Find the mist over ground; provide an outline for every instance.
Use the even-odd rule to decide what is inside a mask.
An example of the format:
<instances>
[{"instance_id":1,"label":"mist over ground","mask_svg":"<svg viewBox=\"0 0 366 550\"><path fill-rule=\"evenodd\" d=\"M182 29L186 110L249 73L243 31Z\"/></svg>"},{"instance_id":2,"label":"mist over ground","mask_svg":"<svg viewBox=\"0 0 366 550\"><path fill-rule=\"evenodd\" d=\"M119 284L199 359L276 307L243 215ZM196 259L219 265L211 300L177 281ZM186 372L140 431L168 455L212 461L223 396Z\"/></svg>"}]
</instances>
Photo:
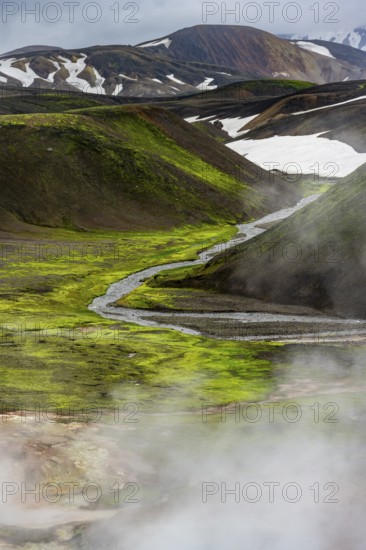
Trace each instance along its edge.
<instances>
[{"instance_id":1,"label":"mist over ground","mask_svg":"<svg viewBox=\"0 0 366 550\"><path fill-rule=\"evenodd\" d=\"M0 426L2 437L1 481L2 485L1 524L22 530L42 530L60 542L67 526L83 525L83 535L76 539L71 536L58 547L150 550L191 547L198 550L243 547L262 549L290 550L294 548L320 550L337 549L362 550L366 534L363 516L365 488L363 469L366 446L362 427L366 412L362 397L365 387L365 351L361 348L329 346L289 346L275 367L276 389L264 403L221 405L213 403L197 404L197 413L187 415L173 411L157 415L144 413L143 408L135 414L138 422L125 423L119 415L104 416L100 421L81 424L74 417L71 423L33 420L8 417ZM54 485L64 486L73 482L75 486L73 502L65 489L58 500ZM7 437L16 429L16 445L9 446ZM36 503L37 483L47 488ZM99 500L92 485L100 487ZM36 548L29 543L16 548ZM50 541L44 548L54 548ZM138 387L134 398L138 403Z\"/></svg>"}]
</instances>

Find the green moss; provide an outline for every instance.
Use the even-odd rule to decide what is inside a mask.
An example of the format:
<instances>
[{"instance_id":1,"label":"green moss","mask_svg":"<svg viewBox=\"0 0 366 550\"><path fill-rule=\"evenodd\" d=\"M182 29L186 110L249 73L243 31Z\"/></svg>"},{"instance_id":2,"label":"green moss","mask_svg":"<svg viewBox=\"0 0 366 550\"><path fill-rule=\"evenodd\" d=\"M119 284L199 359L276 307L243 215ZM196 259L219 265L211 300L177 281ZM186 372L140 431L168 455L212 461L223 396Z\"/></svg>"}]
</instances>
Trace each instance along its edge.
<instances>
[{"instance_id":1,"label":"green moss","mask_svg":"<svg viewBox=\"0 0 366 550\"><path fill-rule=\"evenodd\" d=\"M254 215L259 200L257 195L232 176L232 168L209 162L207 150L195 155L197 141L201 146L202 134L194 130L188 137L194 141L191 149L168 132L169 125L180 127L181 122L161 109L132 107L98 108L63 113L5 116L0 118L1 176L1 207L5 213L0 226L12 237L1 245L0 318L0 345L3 404L15 409L23 404L29 409L52 402L63 411L72 406L79 409L91 403L112 408L115 401L138 400L144 407L199 409L201 402L263 399L272 387L271 364L266 354L276 352L277 346L208 340L161 329L149 329L103 319L86 309L94 297L104 294L110 284L134 272L156 265L197 258L197 252L232 237L235 232L234 222ZM150 231L130 231L134 218L139 225L144 220ZM110 230L96 230L103 226L103 217L108 221L117 220Z\"/></svg>"},{"instance_id":2,"label":"green moss","mask_svg":"<svg viewBox=\"0 0 366 550\"><path fill-rule=\"evenodd\" d=\"M2 278L0 282L0 341L2 390L1 403L6 407L16 409L22 404L29 409L49 403L66 412L69 406L79 410L89 405L112 408L115 403L137 400L146 411L150 406L162 410L173 407L185 409L199 409L202 402L262 399L272 389L271 362L262 354L276 351L277 347L266 344L247 344L239 342L214 341L180 334L174 331L144 328L103 319L88 310L87 306L95 296L103 294L111 283L133 272L158 264L195 258L197 251L232 236L234 229L226 226L202 226L198 228L189 227L167 232L129 233L97 232L83 233L65 230L44 230L36 239L27 233L2 250Z\"/></svg>"},{"instance_id":3,"label":"green moss","mask_svg":"<svg viewBox=\"0 0 366 550\"><path fill-rule=\"evenodd\" d=\"M7 116L0 117L0 146L3 153L0 162L2 207L28 223L40 225L72 227L112 227L123 229L132 222L116 221L125 218L141 223L147 214L146 227L164 226L205 221L235 223L259 208L263 197L235 176L235 166L222 159L220 167L202 158L170 137L165 125L177 125L179 134L181 121L172 115L164 122L155 121L153 116L164 118L164 111L155 108L119 107L96 108L65 113ZM194 135L194 140L199 141L203 138L199 133ZM20 204L18 198L21 193L23 200ZM95 203L100 209L95 214ZM102 220L98 226L97 219Z\"/></svg>"},{"instance_id":4,"label":"green moss","mask_svg":"<svg viewBox=\"0 0 366 550\"><path fill-rule=\"evenodd\" d=\"M321 182L317 183L312 180L304 180L300 185L301 190L304 197L307 197L316 194L322 194L326 192L332 188L333 184L329 183Z\"/></svg>"},{"instance_id":5,"label":"green moss","mask_svg":"<svg viewBox=\"0 0 366 550\"><path fill-rule=\"evenodd\" d=\"M296 80L266 79L262 79L258 80L250 80L226 85L221 87L217 90L211 91L205 91L200 94L201 99L208 99L212 100L218 97L225 101L231 101L234 99L248 99L252 97L274 97L298 92L314 86L314 84L310 82Z\"/></svg>"},{"instance_id":6,"label":"green moss","mask_svg":"<svg viewBox=\"0 0 366 550\"><path fill-rule=\"evenodd\" d=\"M157 310L161 311L166 310L184 311L184 308L179 306L179 300L186 298L187 296L194 299L195 294L201 294L200 291L193 289L154 288L145 283L126 296L117 301L116 304L119 306L141 309Z\"/></svg>"},{"instance_id":7,"label":"green moss","mask_svg":"<svg viewBox=\"0 0 366 550\"><path fill-rule=\"evenodd\" d=\"M123 133L129 141L130 145L141 151L147 151L151 154L155 154L161 156L164 160L197 177L203 179L214 187L223 189L229 193L235 195L240 189L243 191L243 185L239 183L236 179L205 162L202 159L179 146L159 127L151 124L151 121L144 116L144 112L130 108L114 108L100 107L84 113L88 116L91 116L97 120L101 118L109 120L110 124ZM150 109L146 106L145 112ZM81 114L85 111L78 111Z\"/></svg>"}]
</instances>

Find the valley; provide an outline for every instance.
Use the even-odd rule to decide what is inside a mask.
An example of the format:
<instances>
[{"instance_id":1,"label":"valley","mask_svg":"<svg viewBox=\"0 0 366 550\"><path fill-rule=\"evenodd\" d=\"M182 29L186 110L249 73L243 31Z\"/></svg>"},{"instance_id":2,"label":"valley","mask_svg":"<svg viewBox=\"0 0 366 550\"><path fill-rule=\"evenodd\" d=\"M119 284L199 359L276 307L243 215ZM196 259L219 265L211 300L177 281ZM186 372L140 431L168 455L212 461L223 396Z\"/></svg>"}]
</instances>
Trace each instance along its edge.
<instances>
[{"instance_id":1,"label":"valley","mask_svg":"<svg viewBox=\"0 0 366 550\"><path fill-rule=\"evenodd\" d=\"M201 550L244 547L279 550L363 550L366 533L362 517L364 504L366 303L364 293L366 231L365 218L365 165L366 53L344 44L292 37L288 39L239 25L198 25L132 46L95 46L73 50L44 46L21 48L0 56L0 356L1 380L0 419L0 548L22 549Z\"/></svg>"}]
</instances>

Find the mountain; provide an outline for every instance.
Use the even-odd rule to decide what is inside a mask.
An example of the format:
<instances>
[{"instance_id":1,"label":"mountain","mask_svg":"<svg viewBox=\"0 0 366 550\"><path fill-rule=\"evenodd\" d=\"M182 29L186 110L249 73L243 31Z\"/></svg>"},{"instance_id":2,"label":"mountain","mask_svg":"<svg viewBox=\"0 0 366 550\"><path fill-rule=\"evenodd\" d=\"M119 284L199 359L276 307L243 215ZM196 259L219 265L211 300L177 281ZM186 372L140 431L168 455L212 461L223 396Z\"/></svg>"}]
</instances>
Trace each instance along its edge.
<instances>
[{"instance_id":1,"label":"mountain","mask_svg":"<svg viewBox=\"0 0 366 550\"><path fill-rule=\"evenodd\" d=\"M166 101L162 98L158 103L191 122L196 118L201 127L204 123L206 130L213 124L206 124L202 119L210 118L211 121L242 117L246 117L263 111L278 101L278 99L313 86L313 84L300 81L280 80L251 80L223 86L216 90L203 92L198 94Z\"/></svg>"},{"instance_id":2,"label":"mountain","mask_svg":"<svg viewBox=\"0 0 366 550\"><path fill-rule=\"evenodd\" d=\"M57 51L58 50L62 50L62 48L54 46L40 45L29 45L31 46L27 46L15 49L5 53L1 54L0 57L9 57L15 55L22 55L31 53L48 52L52 51L53 50Z\"/></svg>"},{"instance_id":3,"label":"mountain","mask_svg":"<svg viewBox=\"0 0 366 550\"><path fill-rule=\"evenodd\" d=\"M274 104L249 121L245 128L245 133L228 146L244 155L249 159L262 165L258 156L266 160L270 154L279 162L279 170L287 162L297 163L303 173L311 173L314 169L314 164L318 163L320 174L324 176L332 173L338 178L349 174L366 161L366 133L365 129L366 107L365 82L352 82L321 86L307 89L302 92L280 99ZM333 163L333 169L328 165Z\"/></svg>"},{"instance_id":4,"label":"mountain","mask_svg":"<svg viewBox=\"0 0 366 550\"><path fill-rule=\"evenodd\" d=\"M67 90L94 94L145 97L173 96L181 94L193 93L256 76L254 72L242 73L237 70L231 70L228 74L228 68L199 62L193 63L168 60L155 53L151 53L143 49L126 46L99 46L78 50L55 50L14 54L0 58L0 82L5 87L9 85L29 88ZM214 81L214 85L205 84Z\"/></svg>"},{"instance_id":5,"label":"mountain","mask_svg":"<svg viewBox=\"0 0 366 550\"><path fill-rule=\"evenodd\" d=\"M174 96L164 97L149 97L147 102L161 105L183 117L200 112L201 107L205 112L211 107L216 111L224 112L231 104L237 109L249 103L255 107L258 101L260 105L272 105L275 99L309 87L314 84L299 81L267 80L250 80L222 86L218 89L178 97ZM72 90L53 90L35 87L21 88L16 85L7 85L2 88L2 99L0 103L0 114L21 114L43 112L61 112L73 109L110 105L135 104L146 104L147 99L144 97L86 94L80 91Z\"/></svg>"},{"instance_id":6,"label":"mountain","mask_svg":"<svg viewBox=\"0 0 366 550\"><path fill-rule=\"evenodd\" d=\"M310 83L297 81L261 80L230 84L219 89L179 98L153 98L150 102L174 113L230 149L235 151L248 160L258 164L264 170L273 169L268 178L274 173L291 171L295 172L292 181L309 181L309 191L318 187L313 184L329 183L352 172L365 161L366 147L366 133L365 129L366 103L365 81L351 81L314 86ZM22 113L59 113L77 109L126 104L144 105L147 99L99 95L87 95L80 92L52 92L29 89L20 91L16 88L3 95L0 110L1 114ZM268 165L273 160L277 165ZM286 178L291 179L291 173Z\"/></svg>"},{"instance_id":7,"label":"mountain","mask_svg":"<svg viewBox=\"0 0 366 550\"><path fill-rule=\"evenodd\" d=\"M256 167L175 115L159 107L135 106L96 107L59 113L24 115L1 115L0 136L0 183L1 229L20 227L24 224L82 229L104 229L123 230L171 227L184 224L204 223L234 223L280 207L283 203L293 204L299 196L299 190L280 178L273 179L259 173Z\"/></svg>"},{"instance_id":8,"label":"mountain","mask_svg":"<svg viewBox=\"0 0 366 550\"><path fill-rule=\"evenodd\" d=\"M241 71L254 71L262 78L286 78L310 81L320 83L365 77L364 69L355 65L313 52L307 51L286 40L281 39L269 33L251 27L235 25L199 25L183 29L155 41L140 44L139 47L149 51L154 51L168 59L173 59L179 61L197 61L232 67Z\"/></svg>"},{"instance_id":9,"label":"mountain","mask_svg":"<svg viewBox=\"0 0 366 550\"><path fill-rule=\"evenodd\" d=\"M305 87L283 96L235 102L233 96L224 104L220 113L214 99L219 91L205 92L206 102L194 111L193 99L179 100L179 110L184 103L190 104L190 121L193 126L218 128L226 136L224 144L263 168L270 162L279 163L272 171L273 177L287 171L287 181L300 182L304 180L304 174L312 174L308 183L309 194L316 192L316 184L329 183L329 188L319 199L291 217L277 224L247 243L233 247L203 266L169 276L156 284L170 287L207 289L218 293L259 299L265 302L315 308L335 315L366 318L366 299L364 293L364 278L366 266L366 219L364 214L366 206L366 82L347 82ZM259 81L256 88L262 88Z\"/></svg>"},{"instance_id":10,"label":"mountain","mask_svg":"<svg viewBox=\"0 0 366 550\"><path fill-rule=\"evenodd\" d=\"M303 35L296 34L292 35L286 35L286 38L301 40L318 40L338 43L360 49L366 51L366 26L361 26L352 30L348 30L316 32Z\"/></svg>"},{"instance_id":11,"label":"mountain","mask_svg":"<svg viewBox=\"0 0 366 550\"><path fill-rule=\"evenodd\" d=\"M207 288L226 293L259 298L268 302L309 306L339 315L366 318L366 296L364 290L366 259L366 170L363 166L359 171L336 185L315 202L251 241L228 250L199 270L196 269L194 276L181 281L181 285Z\"/></svg>"},{"instance_id":12,"label":"mountain","mask_svg":"<svg viewBox=\"0 0 366 550\"><path fill-rule=\"evenodd\" d=\"M327 41L319 40L305 41L307 40L291 40L291 43L296 45L306 50L311 51L337 59L339 61L349 63L362 69L366 68L366 52L347 45Z\"/></svg>"},{"instance_id":13,"label":"mountain","mask_svg":"<svg viewBox=\"0 0 366 550\"><path fill-rule=\"evenodd\" d=\"M206 92L205 101L197 102L194 98L181 100L171 105L172 110L184 116L186 120L212 134L212 128L220 128L221 132L220 138L228 148L237 152L247 159L259 165L261 169L287 173L287 177L293 181L302 181L306 175L310 182L309 191L317 189L316 185L323 183L331 184L354 171L366 161L366 133L365 129L366 111L366 81L349 81L316 86L302 83L298 90L290 93L291 82L282 82L284 95L280 97L260 97L258 93L255 99L240 100L239 96L245 94L248 83L235 85L236 93L230 98L231 85L221 90L227 93L226 101L219 101L218 91ZM270 92L272 88L269 81L256 82L257 89ZM272 80L272 87L278 82Z\"/></svg>"},{"instance_id":14,"label":"mountain","mask_svg":"<svg viewBox=\"0 0 366 550\"><path fill-rule=\"evenodd\" d=\"M260 79L299 80L321 84L336 81L366 79L365 57L345 49L333 55L325 46L316 45L304 48L304 43L299 45L251 27L223 25L199 25L194 27L183 29L163 38L140 44L134 47L120 45L98 46L69 50L43 46L31 46L11 52L0 57L0 83L3 89L9 87L73 91L112 96L153 98L182 96L217 89L226 85L246 80Z\"/></svg>"}]
</instances>

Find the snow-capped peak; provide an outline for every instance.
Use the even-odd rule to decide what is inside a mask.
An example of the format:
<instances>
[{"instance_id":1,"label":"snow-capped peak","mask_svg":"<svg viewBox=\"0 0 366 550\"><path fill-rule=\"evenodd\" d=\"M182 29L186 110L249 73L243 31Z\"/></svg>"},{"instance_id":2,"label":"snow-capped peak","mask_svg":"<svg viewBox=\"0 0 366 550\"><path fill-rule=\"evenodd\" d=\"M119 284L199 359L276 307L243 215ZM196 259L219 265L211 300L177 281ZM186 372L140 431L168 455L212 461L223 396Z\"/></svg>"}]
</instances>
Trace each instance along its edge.
<instances>
[{"instance_id":1,"label":"snow-capped peak","mask_svg":"<svg viewBox=\"0 0 366 550\"><path fill-rule=\"evenodd\" d=\"M320 40L339 43L342 44L366 51L366 26L360 26L353 30L346 30L332 31L316 32L310 33L306 35L292 35L290 39L297 40Z\"/></svg>"}]
</instances>

